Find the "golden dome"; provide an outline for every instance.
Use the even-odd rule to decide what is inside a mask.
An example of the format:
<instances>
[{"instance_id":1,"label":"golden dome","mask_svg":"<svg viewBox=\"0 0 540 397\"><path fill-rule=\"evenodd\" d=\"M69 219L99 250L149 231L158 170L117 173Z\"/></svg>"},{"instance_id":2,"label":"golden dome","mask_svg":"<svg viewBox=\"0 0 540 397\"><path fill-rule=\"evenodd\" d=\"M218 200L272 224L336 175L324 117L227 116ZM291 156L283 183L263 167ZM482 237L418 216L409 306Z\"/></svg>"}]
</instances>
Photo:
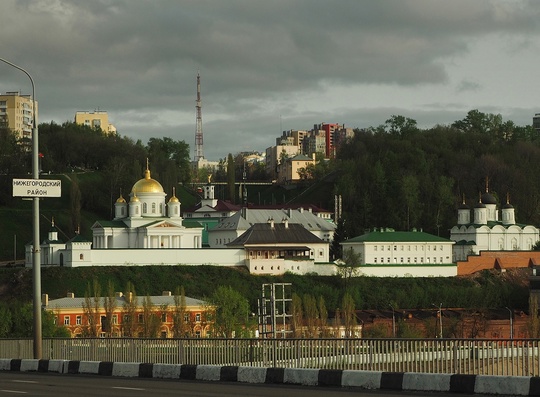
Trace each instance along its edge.
<instances>
[{"instance_id":1,"label":"golden dome","mask_svg":"<svg viewBox=\"0 0 540 397\"><path fill-rule=\"evenodd\" d=\"M139 199L136 195L132 197L130 201L131 202L140 202L140 201Z\"/></svg>"},{"instance_id":2,"label":"golden dome","mask_svg":"<svg viewBox=\"0 0 540 397\"><path fill-rule=\"evenodd\" d=\"M126 201L121 194L120 196L116 201L116 203L126 203Z\"/></svg>"},{"instance_id":3,"label":"golden dome","mask_svg":"<svg viewBox=\"0 0 540 397\"><path fill-rule=\"evenodd\" d=\"M164 193L164 190L162 186L159 182L155 180L150 177L150 170L146 168L145 173L145 177L134 184L132 189L132 193Z\"/></svg>"},{"instance_id":4,"label":"golden dome","mask_svg":"<svg viewBox=\"0 0 540 397\"><path fill-rule=\"evenodd\" d=\"M173 186L173 194L171 198L169 199L169 203L180 203L179 199L175 196L175 189Z\"/></svg>"}]
</instances>

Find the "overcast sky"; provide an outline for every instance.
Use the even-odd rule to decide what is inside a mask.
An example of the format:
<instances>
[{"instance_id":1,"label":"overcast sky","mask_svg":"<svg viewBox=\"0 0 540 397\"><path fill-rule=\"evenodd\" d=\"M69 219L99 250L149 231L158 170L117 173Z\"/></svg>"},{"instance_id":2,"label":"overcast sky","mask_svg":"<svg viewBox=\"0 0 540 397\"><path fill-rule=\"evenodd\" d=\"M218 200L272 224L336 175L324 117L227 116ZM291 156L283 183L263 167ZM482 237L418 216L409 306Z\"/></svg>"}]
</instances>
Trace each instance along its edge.
<instances>
[{"instance_id":1,"label":"overcast sky","mask_svg":"<svg viewBox=\"0 0 540 397\"><path fill-rule=\"evenodd\" d=\"M463 119L472 108L487 113L498 113L519 125L531 125L534 112L540 112L540 91L536 86L540 60L540 2L519 0L137 0L2 0L0 7L0 56L26 69L35 80L40 122L73 120L76 110L105 110L121 135L146 143L150 137L169 137L189 143L193 158L196 126L196 75L201 74L204 156L213 161L241 151L266 149L283 130L312 128L314 124L326 122L361 128L383 124L392 115L402 115L416 120L422 129ZM20 90L24 94L32 93L29 79L19 71L0 62L0 92Z\"/></svg>"}]
</instances>

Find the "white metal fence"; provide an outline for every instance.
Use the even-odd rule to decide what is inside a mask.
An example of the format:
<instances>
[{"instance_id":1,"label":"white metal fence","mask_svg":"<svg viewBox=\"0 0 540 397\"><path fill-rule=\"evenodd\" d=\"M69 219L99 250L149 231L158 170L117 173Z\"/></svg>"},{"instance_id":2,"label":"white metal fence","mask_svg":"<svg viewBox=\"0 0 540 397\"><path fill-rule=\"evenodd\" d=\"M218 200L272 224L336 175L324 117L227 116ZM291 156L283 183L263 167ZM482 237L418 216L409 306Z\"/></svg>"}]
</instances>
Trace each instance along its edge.
<instances>
[{"instance_id":1,"label":"white metal fence","mask_svg":"<svg viewBox=\"0 0 540 397\"><path fill-rule=\"evenodd\" d=\"M68 339L52 338L43 340L43 359L53 359L91 361L133 362L205 365L246 365L258 367L345 369L397 372L449 373L522 376L540 376L539 349L540 340L534 339L372 339L151 339L129 338L84 338ZM33 339L0 339L0 358L22 359L33 358Z\"/></svg>"}]
</instances>

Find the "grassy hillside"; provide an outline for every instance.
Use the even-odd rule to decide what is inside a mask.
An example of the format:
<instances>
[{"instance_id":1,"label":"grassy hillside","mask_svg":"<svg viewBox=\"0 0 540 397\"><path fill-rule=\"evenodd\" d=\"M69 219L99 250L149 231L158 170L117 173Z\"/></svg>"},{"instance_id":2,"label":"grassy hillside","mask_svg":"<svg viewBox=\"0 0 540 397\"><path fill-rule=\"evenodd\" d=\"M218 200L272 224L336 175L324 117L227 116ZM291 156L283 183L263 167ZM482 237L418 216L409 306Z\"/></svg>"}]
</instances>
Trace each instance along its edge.
<instances>
[{"instance_id":1,"label":"grassy hillside","mask_svg":"<svg viewBox=\"0 0 540 397\"><path fill-rule=\"evenodd\" d=\"M104 291L110 279L117 291L124 291L128 281L133 283L138 295L159 295L165 290L174 291L179 286L183 286L188 296L203 299L211 295L216 288L222 285L230 286L247 298L253 311L257 309L257 302L264 283L291 283L293 292L302 297L308 293L316 298L323 297L329 311L339 307L347 287L342 278L314 275L300 276L289 274L277 277L249 275L244 269L237 269L208 266L132 266L134 267L42 268L42 292L53 298L63 297L68 292L74 292L76 296L84 296L88 283L97 278ZM389 303L398 308L422 308L431 307L433 302L442 303L445 307L490 308L510 307L527 311L528 307L528 273L520 270L509 271L503 274L486 272L471 277L437 278L381 278L359 277L352 280L348 287L358 309L388 309ZM32 269L16 268L0 268L0 301L31 300L32 282Z\"/></svg>"}]
</instances>

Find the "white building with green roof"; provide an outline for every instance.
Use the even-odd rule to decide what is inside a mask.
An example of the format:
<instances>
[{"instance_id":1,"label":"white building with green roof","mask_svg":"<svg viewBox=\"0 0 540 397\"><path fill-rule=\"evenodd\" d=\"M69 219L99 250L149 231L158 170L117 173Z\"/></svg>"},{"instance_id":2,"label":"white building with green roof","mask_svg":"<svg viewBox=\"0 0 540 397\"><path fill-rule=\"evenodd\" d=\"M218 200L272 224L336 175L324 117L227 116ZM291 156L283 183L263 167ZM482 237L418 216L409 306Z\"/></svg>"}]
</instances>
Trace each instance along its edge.
<instances>
[{"instance_id":1,"label":"white building with green roof","mask_svg":"<svg viewBox=\"0 0 540 397\"><path fill-rule=\"evenodd\" d=\"M343 251L351 249L359 256L359 270L361 275L380 277L448 277L457 275L457 267L452 258L452 251L453 241L420 231L403 232L387 228L381 228L342 242Z\"/></svg>"}]
</instances>

